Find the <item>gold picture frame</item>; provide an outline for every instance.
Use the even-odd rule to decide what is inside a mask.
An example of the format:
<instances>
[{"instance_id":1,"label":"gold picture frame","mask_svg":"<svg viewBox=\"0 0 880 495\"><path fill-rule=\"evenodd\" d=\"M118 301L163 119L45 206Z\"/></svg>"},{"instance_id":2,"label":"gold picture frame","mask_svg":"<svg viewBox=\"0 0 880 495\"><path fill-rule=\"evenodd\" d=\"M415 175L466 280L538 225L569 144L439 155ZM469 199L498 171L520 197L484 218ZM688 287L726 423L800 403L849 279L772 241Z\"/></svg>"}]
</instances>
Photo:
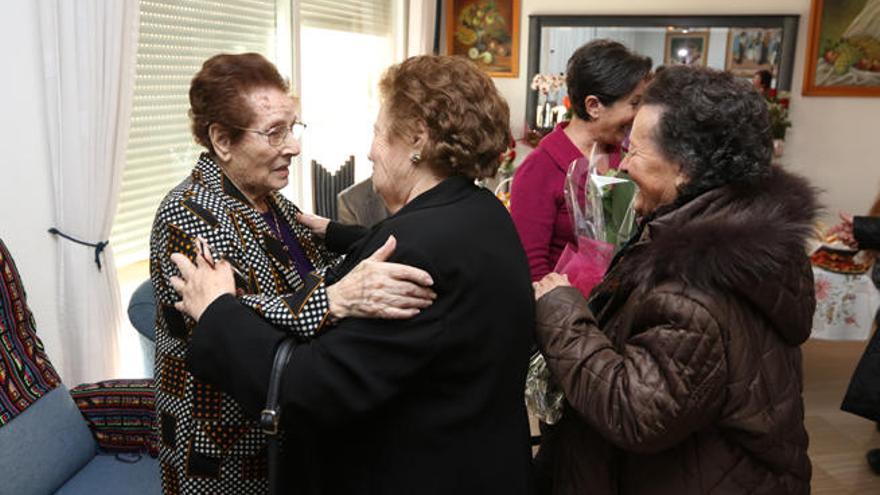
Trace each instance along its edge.
<instances>
[{"instance_id":1,"label":"gold picture frame","mask_svg":"<svg viewBox=\"0 0 880 495\"><path fill-rule=\"evenodd\" d=\"M477 64L482 70L492 77L507 77L514 78L518 76L520 32L520 0L447 0L447 18L446 37L448 54L465 57Z\"/></svg>"},{"instance_id":2,"label":"gold picture frame","mask_svg":"<svg viewBox=\"0 0 880 495\"><path fill-rule=\"evenodd\" d=\"M725 54L725 70L741 77L750 77L759 71L765 70L774 75L778 73L779 62L782 56L782 28L765 28L738 27L729 29Z\"/></svg>"},{"instance_id":3,"label":"gold picture frame","mask_svg":"<svg viewBox=\"0 0 880 495\"><path fill-rule=\"evenodd\" d=\"M685 65L706 66L709 43L709 31L669 31L666 33L664 55L664 65L670 66L677 65Z\"/></svg>"},{"instance_id":4,"label":"gold picture frame","mask_svg":"<svg viewBox=\"0 0 880 495\"><path fill-rule=\"evenodd\" d=\"M803 89L804 96L880 96L880 31L878 27L876 7L871 11L871 1L861 0L812 0Z\"/></svg>"}]
</instances>

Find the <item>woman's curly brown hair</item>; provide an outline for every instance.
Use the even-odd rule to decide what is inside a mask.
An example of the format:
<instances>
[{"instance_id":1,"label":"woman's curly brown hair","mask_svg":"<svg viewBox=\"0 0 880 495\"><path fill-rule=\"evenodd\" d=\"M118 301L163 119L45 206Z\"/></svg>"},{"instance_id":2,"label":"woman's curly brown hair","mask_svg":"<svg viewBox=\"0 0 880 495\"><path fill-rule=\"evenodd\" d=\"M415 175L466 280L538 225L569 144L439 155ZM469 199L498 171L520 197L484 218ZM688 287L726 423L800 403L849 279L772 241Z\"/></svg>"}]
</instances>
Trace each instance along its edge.
<instances>
[{"instance_id":1,"label":"woman's curly brown hair","mask_svg":"<svg viewBox=\"0 0 880 495\"><path fill-rule=\"evenodd\" d=\"M772 156L772 140L770 132L768 108L764 97L748 83L738 79L730 73L707 68L684 66L674 66L666 69L654 79L643 96L642 105L658 105L664 109L655 132L655 139L660 149L669 160L679 164L690 180L678 191L681 197L690 198L714 188L732 183L751 184L769 175Z\"/></svg>"},{"instance_id":2,"label":"woman's curly brown hair","mask_svg":"<svg viewBox=\"0 0 880 495\"><path fill-rule=\"evenodd\" d=\"M392 136L396 139L405 139L416 134L423 125L427 133L427 142L420 153L423 160L443 176L460 175L475 179L494 176L500 164L500 158L510 141L509 118L509 107L490 78L469 61L458 57L429 55L412 57L387 69L380 82L380 89L385 107L391 121Z\"/></svg>"},{"instance_id":3,"label":"woman's curly brown hair","mask_svg":"<svg viewBox=\"0 0 880 495\"><path fill-rule=\"evenodd\" d=\"M243 54L220 54L207 59L192 80L189 92L191 129L197 143L214 152L208 130L210 124L217 123L225 127L233 144L239 141L243 135L241 128L249 127L256 115L246 99L249 92L257 88L276 88L285 93L289 92L289 86L273 64L258 53L245 53Z\"/></svg>"}]
</instances>

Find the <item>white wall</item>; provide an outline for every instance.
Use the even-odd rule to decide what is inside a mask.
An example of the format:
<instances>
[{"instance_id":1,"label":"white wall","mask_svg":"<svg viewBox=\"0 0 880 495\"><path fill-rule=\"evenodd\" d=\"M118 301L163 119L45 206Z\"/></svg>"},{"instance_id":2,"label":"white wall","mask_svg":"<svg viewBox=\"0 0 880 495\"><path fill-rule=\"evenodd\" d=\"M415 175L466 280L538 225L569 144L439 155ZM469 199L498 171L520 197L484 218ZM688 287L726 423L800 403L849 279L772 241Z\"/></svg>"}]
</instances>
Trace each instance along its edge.
<instances>
[{"instance_id":1,"label":"white wall","mask_svg":"<svg viewBox=\"0 0 880 495\"><path fill-rule=\"evenodd\" d=\"M0 46L4 46L2 66L8 67L0 81L0 94L3 100L0 116L0 235L15 259L19 269L37 325L38 334L45 345L48 355L59 370L64 368L63 356L58 347L60 327L58 317L55 289L58 282L56 242L46 231L54 222L54 206L49 164L41 67L42 63L36 2L16 1L3 3L3 14L0 18Z\"/></svg>"},{"instance_id":2,"label":"white wall","mask_svg":"<svg viewBox=\"0 0 880 495\"><path fill-rule=\"evenodd\" d=\"M837 211L865 212L880 189L880 155L876 146L880 141L880 98L802 97L801 92L807 41L810 0L741 0L737 2L706 2L702 0L631 0L627 2L602 2L591 0L576 3L569 0L522 0L520 77L494 79L511 106L511 125L515 135L521 136L525 122L526 78L529 29L528 16L543 14L568 15L662 15L666 14L689 15L737 15L744 14L767 15L796 14L800 16L792 92L792 127L789 131L783 163L791 169L803 174L825 191L822 198L828 209L827 220L833 220Z\"/></svg>"}]
</instances>

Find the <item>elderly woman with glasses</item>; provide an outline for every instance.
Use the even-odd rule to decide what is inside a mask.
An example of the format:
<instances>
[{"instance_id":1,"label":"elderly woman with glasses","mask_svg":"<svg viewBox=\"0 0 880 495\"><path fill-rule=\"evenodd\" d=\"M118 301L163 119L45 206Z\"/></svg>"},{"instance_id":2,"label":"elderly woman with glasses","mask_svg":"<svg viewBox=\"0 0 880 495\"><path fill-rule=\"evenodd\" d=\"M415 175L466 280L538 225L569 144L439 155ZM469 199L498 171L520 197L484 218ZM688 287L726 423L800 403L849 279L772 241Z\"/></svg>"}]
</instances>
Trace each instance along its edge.
<instances>
[{"instance_id":1,"label":"elderly woman with glasses","mask_svg":"<svg viewBox=\"0 0 880 495\"><path fill-rule=\"evenodd\" d=\"M179 272L170 259L171 253L180 252L194 259L198 252L213 252L232 267L238 301L282 331L306 340L318 334L328 321L350 316L396 318L410 317L432 302L431 279L423 270L384 262L394 249L391 242L330 288L324 284L324 270L338 258L296 220L300 210L277 192L288 184L291 161L300 151L299 137L305 126L298 118L296 100L290 96L287 84L272 64L258 54L221 55L208 59L192 81L189 93L194 140L206 148L189 176L165 197L157 212L151 238L151 277L158 303L156 368L161 471L165 493L264 493L268 490L265 450L266 439L254 420L245 414L239 403L223 392L193 377L186 369L191 362L190 335L195 321L178 311L179 301L170 281Z\"/></svg>"},{"instance_id":2,"label":"elderly woman with glasses","mask_svg":"<svg viewBox=\"0 0 880 495\"><path fill-rule=\"evenodd\" d=\"M358 269L353 267L393 236L399 240L394 260L427 270L433 278L437 299L415 317L403 320L344 318L312 340L296 345L280 375L281 425L296 451L281 452L283 493L466 495L530 493L528 427L523 392L527 363L533 336L534 307L527 260L508 212L490 192L475 185L475 179L494 175L509 140L509 108L490 78L467 60L446 56L417 56L389 68L378 85L382 99L369 156L373 164L373 185L392 215L368 231L348 252L345 262L328 273L331 288ZM199 321L192 333L193 373L238 398L254 415L265 405L273 354L284 335L233 298L233 274L225 263L190 262L175 254L183 277L174 280L183 297L181 309ZM335 245L340 224L323 222L327 242Z\"/></svg>"},{"instance_id":3,"label":"elderly woman with glasses","mask_svg":"<svg viewBox=\"0 0 880 495\"><path fill-rule=\"evenodd\" d=\"M767 106L762 95L729 73L678 65L664 70L648 87L634 121L629 152L621 166L639 186L634 205L641 218L638 232L617 256L602 283L592 291L589 302L560 275L552 273L536 284L538 344L566 397L566 409L550 443L541 447L556 452L552 492L556 494L809 494L811 471L802 395L803 374L800 346L810 335L815 304L812 274L805 248L818 208L815 190L804 179L771 164L772 147Z\"/></svg>"}]
</instances>

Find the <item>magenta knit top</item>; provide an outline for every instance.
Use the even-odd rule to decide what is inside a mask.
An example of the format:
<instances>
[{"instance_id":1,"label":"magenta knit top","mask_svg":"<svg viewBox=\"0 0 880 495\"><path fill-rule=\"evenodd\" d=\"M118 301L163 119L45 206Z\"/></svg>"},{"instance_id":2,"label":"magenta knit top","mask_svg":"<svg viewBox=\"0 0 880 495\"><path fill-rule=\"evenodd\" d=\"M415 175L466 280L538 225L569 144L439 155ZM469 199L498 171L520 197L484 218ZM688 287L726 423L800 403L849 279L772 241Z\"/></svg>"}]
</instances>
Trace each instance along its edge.
<instances>
[{"instance_id":1,"label":"magenta knit top","mask_svg":"<svg viewBox=\"0 0 880 495\"><path fill-rule=\"evenodd\" d=\"M537 281L553 270L566 245L576 242L564 193L564 182L568 168L572 161L583 156L579 149L575 146L564 132L567 122L563 122L541 140L537 148L530 153L516 171L512 183L510 206L513 220L528 258L532 280ZM620 153L615 153L611 160L611 167L616 168L620 160Z\"/></svg>"}]
</instances>

